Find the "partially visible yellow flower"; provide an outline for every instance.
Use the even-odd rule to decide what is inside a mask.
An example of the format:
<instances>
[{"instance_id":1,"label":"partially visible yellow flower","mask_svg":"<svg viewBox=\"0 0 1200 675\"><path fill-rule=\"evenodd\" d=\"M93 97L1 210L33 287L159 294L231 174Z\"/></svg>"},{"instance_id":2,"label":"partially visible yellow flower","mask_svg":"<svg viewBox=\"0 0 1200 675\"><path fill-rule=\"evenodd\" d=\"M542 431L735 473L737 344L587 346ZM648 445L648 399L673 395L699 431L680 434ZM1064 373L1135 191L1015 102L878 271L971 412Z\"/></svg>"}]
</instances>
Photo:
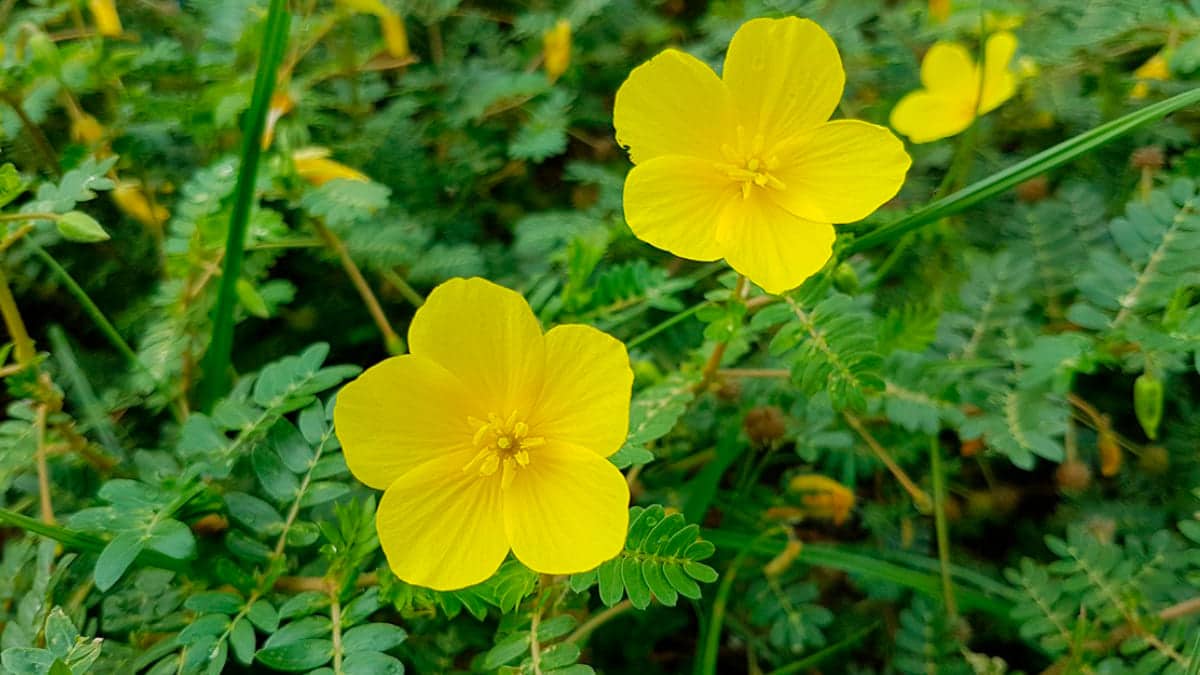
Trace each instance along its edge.
<instances>
[{"instance_id":1,"label":"partially visible yellow flower","mask_svg":"<svg viewBox=\"0 0 1200 675\"><path fill-rule=\"evenodd\" d=\"M166 208L156 204L152 204L140 184L134 181L122 181L110 192L111 198L120 211L144 225L154 227L159 226L169 218L169 213Z\"/></svg>"},{"instance_id":2,"label":"partially visible yellow flower","mask_svg":"<svg viewBox=\"0 0 1200 675\"><path fill-rule=\"evenodd\" d=\"M368 370L338 393L334 414L335 428L351 472L368 486L385 490L376 517L377 533L391 569L403 581L440 590L459 589L485 580L494 573L511 550L521 563L542 574L571 574L591 569L622 551L628 525L629 488L622 474L607 459L626 439L633 376L624 344L595 329L584 325L561 325L545 333L521 295L482 279L452 279L434 289L413 319L408 336L412 354L387 359Z\"/></svg>"},{"instance_id":3,"label":"partially visible yellow flower","mask_svg":"<svg viewBox=\"0 0 1200 675\"><path fill-rule=\"evenodd\" d=\"M318 186L335 179L346 179L366 182L370 180L366 175L354 169L329 158L330 153L329 149L318 147L308 147L294 151L292 159L298 175L312 184Z\"/></svg>"},{"instance_id":4,"label":"partially visible yellow flower","mask_svg":"<svg viewBox=\"0 0 1200 675\"><path fill-rule=\"evenodd\" d=\"M978 67L966 47L954 42L940 42L933 45L923 59L921 66L922 89L910 93L903 97L891 112L890 123L895 130L907 136L914 143L925 143L955 135L967 129L976 118L992 111L1016 93L1017 78L1009 66L1017 47L1016 37L1012 33L1001 32L990 35L986 41L983 68Z\"/></svg>"},{"instance_id":5,"label":"partially visible yellow flower","mask_svg":"<svg viewBox=\"0 0 1200 675\"><path fill-rule=\"evenodd\" d=\"M931 17L937 22L943 22L947 20L951 12L951 0L928 0L928 10Z\"/></svg>"},{"instance_id":6,"label":"partially visible yellow flower","mask_svg":"<svg viewBox=\"0 0 1200 675\"><path fill-rule=\"evenodd\" d=\"M72 139L77 142L90 146L97 144L104 137L105 129L94 116L84 112L73 116L70 128L70 134Z\"/></svg>"},{"instance_id":7,"label":"partially visible yellow flower","mask_svg":"<svg viewBox=\"0 0 1200 675\"><path fill-rule=\"evenodd\" d=\"M114 0L88 0L88 6L96 25L96 30L100 35L108 37L118 36L122 34L122 25Z\"/></svg>"},{"instance_id":8,"label":"partially visible yellow flower","mask_svg":"<svg viewBox=\"0 0 1200 675\"><path fill-rule=\"evenodd\" d=\"M295 101L287 90L275 91L271 99L266 118L262 142L263 149L269 148L273 141L275 127L279 120L294 109Z\"/></svg>"},{"instance_id":9,"label":"partially visible yellow flower","mask_svg":"<svg viewBox=\"0 0 1200 675\"><path fill-rule=\"evenodd\" d=\"M1169 60L1167 50L1163 50L1156 54L1135 70L1133 74L1137 81L1130 94L1131 98L1138 100L1146 98L1149 93L1149 81L1164 81L1170 78Z\"/></svg>"},{"instance_id":10,"label":"partially visible yellow flower","mask_svg":"<svg viewBox=\"0 0 1200 675\"><path fill-rule=\"evenodd\" d=\"M569 68L572 38L570 22L566 19L559 19L555 26L543 33L543 62L546 73L551 82L555 81Z\"/></svg>"},{"instance_id":11,"label":"partially visible yellow flower","mask_svg":"<svg viewBox=\"0 0 1200 675\"><path fill-rule=\"evenodd\" d=\"M402 17L381 0L339 0L341 4L355 11L374 15L379 19L388 55L398 59L405 59L411 55L404 22Z\"/></svg>"},{"instance_id":12,"label":"partially visible yellow flower","mask_svg":"<svg viewBox=\"0 0 1200 675\"><path fill-rule=\"evenodd\" d=\"M634 70L616 94L614 117L617 141L628 149L633 166L624 185L624 214L635 236L682 257L704 262L724 258L733 268L772 294L796 287L826 264L831 255L836 223L850 223L866 217L898 192L911 161L900 141L888 129L856 120L828 121L842 95L845 77L838 51L830 37L814 22L793 18L749 20L733 35L720 78L705 62L670 48Z\"/></svg>"},{"instance_id":13,"label":"partially visible yellow flower","mask_svg":"<svg viewBox=\"0 0 1200 675\"><path fill-rule=\"evenodd\" d=\"M847 520L855 504L855 494L848 488L835 480L819 474L804 474L793 477L789 483L789 490L799 494L806 515L830 520L836 525L841 525Z\"/></svg>"}]
</instances>

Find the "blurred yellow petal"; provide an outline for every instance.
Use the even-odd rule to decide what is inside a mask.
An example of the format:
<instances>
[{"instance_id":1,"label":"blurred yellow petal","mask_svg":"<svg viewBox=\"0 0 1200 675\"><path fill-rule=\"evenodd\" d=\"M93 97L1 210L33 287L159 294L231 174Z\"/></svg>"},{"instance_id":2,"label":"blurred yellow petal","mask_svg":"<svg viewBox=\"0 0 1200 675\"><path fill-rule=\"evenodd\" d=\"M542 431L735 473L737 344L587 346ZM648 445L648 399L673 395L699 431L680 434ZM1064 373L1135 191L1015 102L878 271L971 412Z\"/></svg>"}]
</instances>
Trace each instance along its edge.
<instances>
[{"instance_id":1,"label":"blurred yellow petal","mask_svg":"<svg viewBox=\"0 0 1200 675\"><path fill-rule=\"evenodd\" d=\"M890 115L890 125L898 132L906 136L914 143L926 143L958 134L968 128L975 117L971 100L919 90L902 97Z\"/></svg>"},{"instance_id":2,"label":"blurred yellow petal","mask_svg":"<svg viewBox=\"0 0 1200 675\"><path fill-rule=\"evenodd\" d=\"M831 256L836 233L832 225L805 220L794 215L777 204L767 195L754 194L728 210L726 227L738 235L731 240L725 256L729 265L769 293L777 294L795 288L822 268Z\"/></svg>"},{"instance_id":3,"label":"blurred yellow petal","mask_svg":"<svg viewBox=\"0 0 1200 675\"><path fill-rule=\"evenodd\" d=\"M933 45L926 54L921 63L921 81L925 88L934 92L951 94L962 98L969 97L973 99L976 95L979 84L978 73L973 57L963 45L950 42L940 42Z\"/></svg>"},{"instance_id":4,"label":"blurred yellow petal","mask_svg":"<svg viewBox=\"0 0 1200 675\"><path fill-rule=\"evenodd\" d=\"M949 18L951 11L951 0L928 0L928 10L931 17L937 22L944 22Z\"/></svg>"},{"instance_id":5,"label":"blurred yellow petal","mask_svg":"<svg viewBox=\"0 0 1200 675\"><path fill-rule=\"evenodd\" d=\"M626 348L622 342L590 326L578 325L559 325L545 334L547 376L540 400L528 421L535 434L553 440L574 444L606 457L619 449L626 439L633 377Z\"/></svg>"},{"instance_id":6,"label":"blurred yellow petal","mask_svg":"<svg viewBox=\"0 0 1200 675\"><path fill-rule=\"evenodd\" d=\"M101 36L110 37L122 35L122 24L116 8L115 0L88 0L88 8L94 19L97 31Z\"/></svg>"},{"instance_id":7,"label":"blurred yellow petal","mask_svg":"<svg viewBox=\"0 0 1200 675\"><path fill-rule=\"evenodd\" d=\"M367 176L358 171L336 161L328 158L329 150L322 148L304 148L294 152L292 158L298 175L314 185L321 185L332 180L339 179L353 180L366 182L370 180Z\"/></svg>"},{"instance_id":8,"label":"blurred yellow petal","mask_svg":"<svg viewBox=\"0 0 1200 675\"><path fill-rule=\"evenodd\" d=\"M620 553L624 545L628 527L629 488L623 475L608 461L594 452L568 444L549 443L538 452L504 492L504 527L516 558L530 568L543 574L570 574L589 570Z\"/></svg>"},{"instance_id":9,"label":"blurred yellow petal","mask_svg":"<svg viewBox=\"0 0 1200 675\"><path fill-rule=\"evenodd\" d=\"M528 417L541 391L546 361L544 341L540 325L524 298L518 293L480 278L462 279L456 277L435 288L413 318L409 332L409 346L413 354L433 360L457 377L475 392L482 407L470 415L483 416L491 413L505 417L516 411L522 419Z\"/></svg>"},{"instance_id":10,"label":"blurred yellow petal","mask_svg":"<svg viewBox=\"0 0 1200 675\"><path fill-rule=\"evenodd\" d=\"M472 450L474 430L468 417L480 415L478 404L472 405L472 392L458 379L436 363L420 356L406 355L385 360L366 371L339 392L334 409L334 422L347 464L355 477L365 484L378 489L385 489L403 474L421 464L451 453Z\"/></svg>"},{"instance_id":11,"label":"blurred yellow petal","mask_svg":"<svg viewBox=\"0 0 1200 675\"><path fill-rule=\"evenodd\" d=\"M149 199L138 183L134 182L121 182L109 194L119 210L140 223L152 227L162 225L169 217L169 213L164 207L157 205L152 205Z\"/></svg>"},{"instance_id":12,"label":"blurred yellow petal","mask_svg":"<svg viewBox=\"0 0 1200 675\"><path fill-rule=\"evenodd\" d=\"M735 142L736 125L733 104L725 86L708 65L685 53L669 48L631 72L616 94L613 116L618 144L628 149L632 163L638 164L660 156L683 155L719 160L723 158L722 146Z\"/></svg>"},{"instance_id":13,"label":"blurred yellow petal","mask_svg":"<svg viewBox=\"0 0 1200 675\"><path fill-rule=\"evenodd\" d=\"M1146 80L1167 80L1170 76L1169 64L1162 51L1152 57L1134 71L1135 77Z\"/></svg>"},{"instance_id":14,"label":"blurred yellow petal","mask_svg":"<svg viewBox=\"0 0 1200 675\"><path fill-rule=\"evenodd\" d=\"M817 222L850 223L865 217L898 193L911 162L902 142L887 128L855 120L839 120L823 124L782 147L779 153L781 168L773 173L786 186L786 190L774 190L767 193L782 206L797 216Z\"/></svg>"},{"instance_id":15,"label":"blurred yellow petal","mask_svg":"<svg viewBox=\"0 0 1200 675\"><path fill-rule=\"evenodd\" d=\"M439 590L456 590L484 581L494 573L506 557L509 547L506 535L500 481L486 479L462 469L470 460L473 451L448 455L425 463L403 474L387 489L378 507L376 525L381 545L390 567L397 577L409 583Z\"/></svg>"},{"instance_id":16,"label":"blurred yellow petal","mask_svg":"<svg viewBox=\"0 0 1200 675\"><path fill-rule=\"evenodd\" d=\"M827 121L839 103L843 91L845 76L837 48L829 36L821 27L809 20L789 17L781 19L755 19L743 24L732 38L725 60L722 77L737 107L739 124L745 127L743 143L768 147Z\"/></svg>"},{"instance_id":17,"label":"blurred yellow petal","mask_svg":"<svg viewBox=\"0 0 1200 675\"><path fill-rule=\"evenodd\" d=\"M295 102L285 89L274 93L271 100L267 115L262 144L263 149L269 148L272 143L276 124L282 117L294 109ZM303 151L300 151L302 160L304 158Z\"/></svg>"},{"instance_id":18,"label":"blurred yellow petal","mask_svg":"<svg viewBox=\"0 0 1200 675\"><path fill-rule=\"evenodd\" d=\"M71 137L74 141L88 145L94 145L104 138L105 129L94 116L86 113L81 113L72 120L70 131Z\"/></svg>"},{"instance_id":19,"label":"blurred yellow petal","mask_svg":"<svg viewBox=\"0 0 1200 675\"><path fill-rule=\"evenodd\" d=\"M789 483L789 491L799 494L806 516L829 519L836 525L840 525L846 521L853 509L856 499L854 492L837 481L819 474L802 474L792 478Z\"/></svg>"},{"instance_id":20,"label":"blurred yellow petal","mask_svg":"<svg viewBox=\"0 0 1200 675\"><path fill-rule=\"evenodd\" d=\"M1017 79L1011 68L1011 63L1017 48L1017 38L1010 32L999 32L988 37L985 48L984 77L982 96L980 100L978 114L982 115L994 109L1014 95L1016 91Z\"/></svg>"},{"instance_id":21,"label":"blurred yellow petal","mask_svg":"<svg viewBox=\"0 0 1200 675\"><path fill-rule=\"evenodd\" d=\"M402 17L395 13L390 11L379 16L386 47L388 54L394 58L405 59L411 56L405 25Z\"/></svg>"},{"instance_id":22,"label":"blurred yellow petal","mask_svg":"<svg viewBox=\"0 0 1200 675\"><path fill-rule=\"evenodd\" d=\"M543 63L547 76L552 82L558 79L567 69L570 63L571 41L571 23L565 19L559 19L555 26L543 33Z\"/></svg>"},{"instance_id":23,"label":"blurred yellow petal","mask_svg":"<svg viewBox=\"0 0 1200 675\"><path fill-rule=\"evenodd\" d=\"M711 161L683 156L664 156L635 166L627 176L624 191L624 209L625 217L635 235L654 246L691 260L710 261L723 257L723 248L718 240L722 213L728 204L740 194L739 185L720 172Z\"/></svg>"}]
</instances>

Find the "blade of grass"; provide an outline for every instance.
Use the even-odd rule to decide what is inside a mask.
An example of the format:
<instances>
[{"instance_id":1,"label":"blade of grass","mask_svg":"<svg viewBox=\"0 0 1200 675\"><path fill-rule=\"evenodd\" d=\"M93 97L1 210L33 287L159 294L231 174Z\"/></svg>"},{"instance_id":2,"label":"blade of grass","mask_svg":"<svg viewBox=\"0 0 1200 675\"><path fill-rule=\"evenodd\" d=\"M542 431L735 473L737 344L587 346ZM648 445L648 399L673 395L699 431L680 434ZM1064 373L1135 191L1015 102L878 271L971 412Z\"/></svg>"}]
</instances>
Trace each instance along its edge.
<instances>
[{"instance_id":1,"label":"blade of grass","mask_svg":"<svg viewBox=\"0 0 1200 675\"><path fill-rule=\"evenodd\" d=\"M849 551L842 547L820 544L805 543L797 560L803 563L827 567L903 586L938 599L942 592L941 580L937 575L927 574L870 556ZM776 556L783 550L784 542L780 540L756 540L755 536L719 529L704 529L701 535L718 547L737 551L750 550L764 556ZM1008 620L1012 604L1011 598L994 596L976 589L960 585L956 588L958 601L963 608L981 611Z\"/></svg>"},{"instance_id":2,"label":"blade of grass","mask_svg":"<svg viewBox=\"0 0 1200 675\"><path fill-rule=\"evenodd\" d=\"M277 78L277 72L287 44L290 22L285 0L271 0L263 37L261 56L257 69L250 107L246 115L241 157L217 300L214 310L211 341L202 364L203 370L198 392L200 409L209 413L217 400L229 391L235 307L237 303L236 284L240 277L247 226L255 200L255 187L266 117Z\"/></svg>"},{"instance_id":3,"label":"blade of grass","mask_svg":"<svg viewBox=\"0 0 1200 675\"><path fill-rule=\"evenodd\" d=\"M79 365L65 333L59 325L52 325L47 332L53 353L71 387L71 392L78 398L84 417L99 438L101 444L112 457L123 459L126 455L116 436L114 428L84 371Z\"/></svg>"},{"instance_id":4,"label":"blade of grass","mask_svg":"<svg viewBox=\"0 0 1200 675\"><path fill-rule=\"evenodd\" d=\"M876 622L856 631L840 641L792 663L770 672L768 675L788 675L805 671L814 668L826 660L856 645L866 637L880 627L882 623Z\"/></svg>"},{"instance_id":5,"label":"blade of grass","mask_svg":"<svg viewBox=\"0 0 1200 675\"><path fill-rule=\"evenodd\" d=\"M894 240L913 230L959 212L988 199L1026 180L1067 163L1150 122L1155 121L1169 114L1200 102L1200 87L1177 95L1111 121L1069 139L943 198L938 199L905 217L850 240L840 253L844 258Z\"/></svg>"},{"instance_id":6,"label":"blade of grass","mask_svg":"<svg viewBox=\"0 0 1200 675\"><path fill-rule=\"evenodd\" d=\"M104 549L107 544L105 540L87 533L79 532L61 526L44 523L38 520L7 509L0 508L0 524L5 524L57 541L65 547L78 551L98 553ZM136 557L135 564L178 572L186 572L191 568L186 561L175 559L151 549L145 549Z\"/></svg>"}]
</instances>

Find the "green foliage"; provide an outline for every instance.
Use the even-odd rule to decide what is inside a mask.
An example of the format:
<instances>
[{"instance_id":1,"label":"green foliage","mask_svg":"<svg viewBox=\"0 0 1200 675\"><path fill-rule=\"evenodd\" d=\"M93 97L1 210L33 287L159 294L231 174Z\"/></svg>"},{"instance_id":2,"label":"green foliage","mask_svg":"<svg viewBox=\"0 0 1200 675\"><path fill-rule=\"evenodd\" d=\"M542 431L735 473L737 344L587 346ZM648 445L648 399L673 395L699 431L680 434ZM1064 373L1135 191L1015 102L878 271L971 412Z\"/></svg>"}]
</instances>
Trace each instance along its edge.
<instances>
[{"instance_id":1,"label":"green foliage","mask_svg":"<svg viewBox=\"0 0 1200 675\"><path fill-rule=\"evenodd\" d=\"M117 3L122 35L97 30L103 1L0 2L0 299L8 343L0 345L5 414L1 424L0 672L50 674L359 673L855 673L1200 673L1200 531L1195 490L1200 483L1200 232L1196 104L1200 97L1200 1L955 0L943 19L927 1L849 2L643 3L621 0L539 3L231 0ZM524 294L542 325L589 324L626 343L635 376L626 442L609 458L630 484L629 532L622 552L594 569L539 576L513 552L486 582L441 592L396 579L380 546L374 516L380 497L349 471L331 417L338 386L402 348L397 344L427 292L452 276L484 276ZM718 72L731 36L748 19L791 15L813 19L835 39L847 79L835 116L886 126L893 106L922 82L921 60L938 41L956 41L972 54L999 29L1018 37L1016 94L954 138L905 146L914 161L900 194L862 222L838 224L833 260L801 287L776 297L740 280L724 261L685 261L636 239L624 220L623 185L632 166L613 137L613 95L633 69L668 46L689 52ZM571 25L570 67L553 81L544 73L543 34L563 19ZM840 488L795 492L792 479L817 474ZM1167 66L1165 80L1134 72L1157 54ZM325 152L335 170L318 176L301 161ZM923 511L932 493L946 495L942 514ZM399 25L411 54L394 50Z\"/></svg>"},{"instance_id":2,"label":"green foliage","mask_svg":"<svg viewBox=\"0 0 1200 675\"><path fill-rule=\"evenodd\" d=\"M598 584L599 597L604 604L611 607L627 596L634 608L645 609L654 600L673 607L681 597L694 600L701 597L700 583L711 583L717 579L717 573L702 561L714 555L715 547L700 537L698 526L686 522L680 513L666 515L662 507L656 504L648 508L634 507L630 509L629 531L624 550L616 557L604 563L594 571L571 576L571 589L579 592Z\"/></svg>"}]
</instances>

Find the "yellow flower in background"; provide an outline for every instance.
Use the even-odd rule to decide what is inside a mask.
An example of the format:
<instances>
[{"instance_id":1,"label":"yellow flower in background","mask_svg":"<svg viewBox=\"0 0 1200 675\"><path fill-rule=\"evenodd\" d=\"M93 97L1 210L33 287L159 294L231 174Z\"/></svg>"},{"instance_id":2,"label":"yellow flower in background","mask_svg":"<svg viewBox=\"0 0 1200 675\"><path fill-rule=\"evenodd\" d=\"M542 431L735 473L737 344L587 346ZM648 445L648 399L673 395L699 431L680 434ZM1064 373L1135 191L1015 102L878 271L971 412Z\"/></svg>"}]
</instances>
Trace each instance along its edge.
<instances>
[{"instance_id":1,"label":"yellow flower in background","mask_svg":"<svg viewBox=\"0 0 1200 675\"><path fill-rule=\"evenodd\" d=\"M166 208L152 203L139 183L135 181L121 181L110 193L111 198L120 211L144 225L155 227L160 226L169 218L169 213Z\"/></svg>"},{"instance_id":2,"label":"yellow flower in background","mask_svg":"<svg viewBox=\"0 0 1200 675\"><path fill-rule=\"evenodd\" d=\"M268 149L273 142L276 125L281 118L291 112L295 106L295 101L285 88L274 93L271 98L266 119L262 142L262 149Z\"/></svg>"},{"instance_id":3,"label":"yellow flower in background","mask_svg":"<svg viewBox=\"0 0 1200 675\"><path fill-rule=\"evenodd\" d=\"M95 22L97 32L102 36L111 37L121 35L123 30L120 18L115 5L115 0L88 0L88 8Z\"/></svg>"},{"instance_id":4,"label":"yellow flower in background","mask_svg":"<svg viewBox=\"0 0 1200 675\"><path fill-rule=\"evenodd\" d=\"M105 133L105 129L94 116L83 112L79 112L72 115L70 134L72 140L89 146L94 145L103 139Z\"/></svg>"},{"instance_id":5,"label":"yellow flower in background","mask_svg":"<svg viewBox=\"0 0 1200 675\"><path fill-rule=\"evenodd\" d=\"M845 77L837 47L815 22L794 18L750 20L735 33L726 55L722 78L699 59L670 48L634 70L617 93L614 114L617 141L628 149L633 166L624 185L624 215L636 237L685 258L704 261L722 259L768 292L779 293L797 286L828 262L835 237L834 223L850 223L866 217L898 192L911 161L900 141L888 129L856 120L828 121L841 99Z\"/></svg>"},{"instance_id":6,"label":"yellow flower in background","mask_svg":"<svg viewBox=\"0 0 1200 675\"><path fill-rule=\"evenodd\" d=\"M571 43L571 26L569 21L561 18L554 26L543 34L543 62L546 73L551 82L556 81L567 69L570 63Z\"/></svg>"},{"instance_id":7,"label":"yellow flower in background","mask_svg":"<svg viewBox=\"0 0 1200 675\"><path fill-rule=\"evenodd\" d=\"M907 136L914 143L925 143L955 135L967 129L976 118L992 111L1016 93L1017 76L1009 68L1017 47L1017 38L1010 32L1000 32L989 36L985 44L983 69L978 67L967 48L956 42L938 42L930 48L921 63L921 81L924 88L905 95L891 112L890 123L896 131Z\"/></svg>"},{"instance_id":8,"label":"yellow flower in background","mask_svg":"<svg viewBox=\"0 0 1200 675\"><path fill-rule=\"evenodd\" d=\"M1169 56L1166 49L1156 54L1135 70L1133 74L1137 81L1130 93L1130 97L1136 100L1145 99L1149 93L1149 81L1164 81L1170 79Z\"/></svg>"},{"instance_id":9,"label":"yellow flower in background","mask_svg":"<svg viewBox=\"0 0 1200 675\"><path fill-rule=\"evenodd\" d=\"M623 476L607 459L626 439L633 376L624 344L595 329L584 325L561 325L545 333L521 295L482 279L452 279L434 289L412 320L409 332L411 354L388 359L368 370L338 393L333 417L349 468L362 483L386 491L377 511L376 529L391 568L403 581L440 590L463 588L490 578L511 550L524 565L540 573L567 574L589 570L618 554L625 543L630 492Z\"/></svg>"},{"instance_id":10,"label":"yellow flower in background","mask_svg":"<svg viewBox=\"0 0 1200 675\"><path fill-rule=\"evenodd\" d=\"M819 474L802 474L792 478L789 484L789 491L799 494L805 516L828 519L836 525L841 525L847 520L855 504L856 498L854 492L835 480Z\"/></svg>"},{"instance_id":11,"label":"yellow flower in background","mask_svg":"<svg viewBox=\"0 0 1200 675\"><path fill-rule=\"evenodd\" d=\"M366 175L354 169L329 158L330 152L327 148L313 147L307 147L295 151L292 156L293 163L299 176L314 185L320 185L335 179L346 179L366 182L370 180Z\"/></svg>"},{"instance_id":12,"label":"yellow flower in background","mask_svg":"<svg viewBox=\"0 0 1200 675\"><path fill-rule=\"evenodd\" d=\"M407 35L403 18L381 0L338 0L341 4L354 11L373 15L378 18L388 54L394 58L405 59L411 56Z\"/></svg>"}]
</instances>

